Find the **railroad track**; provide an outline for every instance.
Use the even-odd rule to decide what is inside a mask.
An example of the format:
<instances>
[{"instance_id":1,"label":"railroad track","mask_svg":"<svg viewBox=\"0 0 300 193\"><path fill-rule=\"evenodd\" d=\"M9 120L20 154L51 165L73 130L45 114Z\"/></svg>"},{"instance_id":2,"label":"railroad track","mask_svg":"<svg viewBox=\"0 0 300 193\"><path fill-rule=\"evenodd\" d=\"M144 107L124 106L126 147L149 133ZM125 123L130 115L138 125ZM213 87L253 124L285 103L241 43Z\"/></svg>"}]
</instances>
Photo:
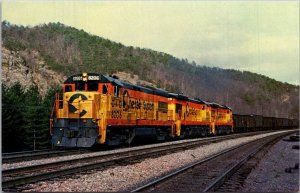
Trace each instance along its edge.
<instances>
[{"instance_id":1,"label":"railroad track","mask_svg":"<svg viewBox=\"0 0 300 193\"><path fill-rule=\"evenodd\" d=\"M184 191L187 192L204 192L223 191L227 192L234 191L238 191L244 181L253 168L272 145L282 138L296 131L288 132L265 137L245 144L240 146L231 148L211 156L187 166L165 175L148 183L134 189L130 192L147 192L151 191L160 192L167 192L171 191L180 192Z\"/></svg>"},{"instance_id":2,"label":"railroad track","mask_svg":"<svg viewBox=\"0 0 300 193\"><path fill-rule=\"evenodd\" d=\"M87 152L91 152L89 151L84 149L68 150L54 150L48 149L46 150L26 151L21 152L5 153L2 154L2 163L13 163L23 161L28 161L40 159L53 157L70 155L86 153Z\"/></svg>"},{"instance_id":3,"label":"railroad track","mask_svg":"<svg viewBox=\"0 0 300 193\"><path fill-rule=\"evenodd\" d=\"M259 148L255 150L246 157L227 170L222 176L215 181L208 187L207 186L206 192L213 192L211 191L218 192L239 192L243 188L242 186L247 177L251 172L252 169L258 164L261 159L268 151L272 146L282 138L280 135L279 137L266 143ZM298 131L297 134L292 136L296 136L300 134Z\"/></svg>"},{"instance_id":4,"label":"railroad track","mask_svg":"<svg viewBox=\"0 0 300 193\"><path fill-rule=\"evenodd\" d=\"M183 142L179 141L169 144L158 144L157 146L145 147L142 146L134 149L130 149L123 151L98 155L94 155L88 156L81 158L77 158L43 164L34 165L23 167L18 167L11 169L6 169L2 170L2 187L9 190L9 188L15 187L26 184L58 177L86 171L94 169L100 169L105 167L122 163L123 164L128 164L128 162L135 160L140 160L149 157L153 157L193 148L203 145L215 142L219 142L225 140L248 136L254 135L260 133L267 133L265 132L254 132L252 133L246 133L229 135L207 138L198 139L194 140L188 140Z\"/></svg>"},{"instance_id":5,"label":"railroad track","mask_svg":"<svg viewBox=\"0 0 300 193\"><path fill-rule=\"evenodd\" d=\"M7 164L24 161L28 161L40 159L47 158L62 156L72 155L86 153L87 153L91 152L86 149L76 149L58 150L46 149L44 150L26 151L7 153L2 153L2 163L9 163ZM254 132L250 135L257 133L262 133L260 132Z\"/></svg>"},{"instance_id":6,"label":"railroad track","mask_svg":"<svg viewBox=\"0 0 300 193\"><path fill-rule=\"evenodd\" d=\"M155 157L197 147L207 144L221 141L231 139L265 133L267 132L254 132L252 133L246 133L222 136L208 138L204 138L195 140L188 140L183 142L179 141L169 144L156 144L156 146L146 147L141 146L136 148L130 148L126 150L122 150L118 152L103 154L90 155L82 158L77 158L43 164L21 167L10 169L6 169L2 170L2 186L4 190L15 190L19 186L35 182L68 175L78 173L86 172L89 170L98 169L103 169L109 166L121 164L123 165L130 164L131 161L141 160L150 157Z\"/></svg>"}]
</instances>

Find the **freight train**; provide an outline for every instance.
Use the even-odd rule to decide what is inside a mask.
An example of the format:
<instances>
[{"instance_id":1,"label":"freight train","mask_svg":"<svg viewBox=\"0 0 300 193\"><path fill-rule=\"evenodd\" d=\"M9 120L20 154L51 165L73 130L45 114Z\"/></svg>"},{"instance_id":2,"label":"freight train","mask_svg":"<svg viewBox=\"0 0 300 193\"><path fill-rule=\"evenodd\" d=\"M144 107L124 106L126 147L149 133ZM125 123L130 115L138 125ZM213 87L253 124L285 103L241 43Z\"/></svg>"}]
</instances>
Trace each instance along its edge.
<instances>
[{"instance_id":1,"label":"freight train","mask_svg":"<svg viewBox=\"0 0 300 193\"><path fill-rule=\"evenodd\" d=\"M111 145L130 144L133 140L151 138L159 141L197 137L203 137L208 135L229 134L235 132L280 128L291 128L298 127L299 123L298 119L289 119L269 117L265 117L257 115L242 115L232 114L232 110L227 106L201 100L198 98L190 98L182 94L174 93L170 93L164 90L151 87L147 87L135 85L120 80L115 76L110 76L93 73L84 73L71 76L63 83L63 93L57 94L53 107L50 120L50 133L52 137L52 144L57 147L90 147L101 144Z\"/></svg>"}]
</instances>

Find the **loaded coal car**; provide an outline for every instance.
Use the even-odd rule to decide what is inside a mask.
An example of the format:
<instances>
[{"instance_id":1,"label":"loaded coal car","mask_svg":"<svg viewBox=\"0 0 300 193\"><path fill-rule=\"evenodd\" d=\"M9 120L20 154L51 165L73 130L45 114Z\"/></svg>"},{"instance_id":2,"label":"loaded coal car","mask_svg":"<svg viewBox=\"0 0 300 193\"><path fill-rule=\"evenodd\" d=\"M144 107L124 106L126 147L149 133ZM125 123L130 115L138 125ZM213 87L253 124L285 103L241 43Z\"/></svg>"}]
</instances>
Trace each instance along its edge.
<instances>
[{"instance_id":1,"label":"loaded coal car","mask_svg":"<svg viewBox=\"0 0 300 193\"><path fill-rule=\"evenodd\" d=\"M263 117L259 115L247 115L233 114L234 126L235 133L236 132L245 132L261 130L263 125Z\"/></svg>"},{"instance_id":2,"label":"loaded coal car","mask_svg":"<svg viewBox=\"0 0 300 193\"><path fill-rule=\"evenodd\" d=\"M284 118L275 118L275 122L274 129L280 129L284 128Z\"/></svg>"},{"instance_id":3,"label":"loaded coal car","mask_svg":"<svg viewBox=\"0 0 300 193\"><path fill-rule=\"evenodd\" d=\"M294 128L298 128L299 126L299 119L292 119L292 127Z\"/></svg>"},{"instance_id":4,"label":"loaded coal car","mask_svg":"<svg viewBox=\"0 0 300 193\"><path fill-rule=\"evenodd\" d=\"M253 116L255 120L255 129L253 130L258 131L263 130L263 116L259 115L253 115Z\"/></svg>"},{"instance_id":5,"label":"loaded coal car","mask_svg":"<svg viewBox=\"0 0 300 193\"><path fill-rule=\"evenodd\" d=\"M289 128L293 128L293 119L288 119L288 126Z\"/></svg>"},{"instance_id":6,"label":"loaded coal car","mask_svg":"<svg viewBox=\"0 0 300 193\"><path fill-rule=\"evenodd\" d=\"M289 119L287 118L283 118L282 123L282 127L284 128L288 128L289 126Z\"/></svg>"},{"instance_id":7,"label":"loaded coal car","mask_svg":"<svg viewBox=\"0 0 300 193\"><path fill-rule=\"evenodd\" d=\"M249 124L247 120L248 116L248 115L233 114L234 127L234 131L237 132L244 132L248 130Z\"/></svg>"},{"instance_id":8,"label":"loaded coal car","mask_svg":"<svg viewBox=\"0 0 300 193\"><path fill-rule=\"evenodd\" d=\"M287 118L275 118L275 122L274 129L284 129L289 128L289 119Z\"/></svg>"},{"instance_id":9,"label":"loaded coal car","mask_svg":"<svg viewBox=\"0 0 300 193\"><path fill-rule=\"evenodd\" d=\"M265 130L269 130L274 129L276 121L275 122L276 118L274 117L263 117L263 129Z\"/></svg>"}]
</instances>

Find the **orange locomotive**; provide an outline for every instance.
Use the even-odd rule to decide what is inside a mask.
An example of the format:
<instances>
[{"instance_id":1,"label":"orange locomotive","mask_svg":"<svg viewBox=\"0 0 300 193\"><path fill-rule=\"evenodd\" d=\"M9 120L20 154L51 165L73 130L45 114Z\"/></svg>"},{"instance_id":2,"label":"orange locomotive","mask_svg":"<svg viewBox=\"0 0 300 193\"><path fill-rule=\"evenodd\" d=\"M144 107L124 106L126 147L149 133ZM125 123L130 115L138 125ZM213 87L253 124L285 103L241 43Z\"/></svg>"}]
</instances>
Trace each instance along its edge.
<instances>
[{"instance_id":1,"label":"orange locomotive","mask_svg":"<svg viewBox=\"0 0 300 193\"><path fill-rule=\"evenodd\" d=\"M180 136L180 138L191 137L201 136L205 136L213 133L210 129L210 121L211 123L209 105L205 102L198 99L192 99L180 94L169 93L169 108L174 112L172 119L177 132L178 132L176 136Z\"/></svg>"},{"instance_id":2,"label":"orange locomotive","mask_svg":"<svg viewBox=\"0 0 300 193\"><path fill-rule=\"evenodd\" d=\"M211 112L211 133L218 134L229 134L233 132L233 122L232 111L229 107L215 103L209 103L210 108Z\"/></svg>"},{"instance_id":3,"label":"orange locomotive","mask_svg":"<svg viewBox=\"0 0 300 193\"><path fill-rule=\"evenodd\" d=\"M149 138L159 140L203 136L210 134L227 133L232 131L232 112L228 107L220 106L216 106L197 99L192 99L181 94L169 93L166 91L159 89L139 86L124 82L119 80L115 77L92 73L84 73L69 77L64 83L62 97L57 96L50 121L50 132L52 136L52 142L54 146L71 147L90 147L98 144L117 145L124 143L130 143L135 139L144 139Z\"/></svg>"}]
</instances>

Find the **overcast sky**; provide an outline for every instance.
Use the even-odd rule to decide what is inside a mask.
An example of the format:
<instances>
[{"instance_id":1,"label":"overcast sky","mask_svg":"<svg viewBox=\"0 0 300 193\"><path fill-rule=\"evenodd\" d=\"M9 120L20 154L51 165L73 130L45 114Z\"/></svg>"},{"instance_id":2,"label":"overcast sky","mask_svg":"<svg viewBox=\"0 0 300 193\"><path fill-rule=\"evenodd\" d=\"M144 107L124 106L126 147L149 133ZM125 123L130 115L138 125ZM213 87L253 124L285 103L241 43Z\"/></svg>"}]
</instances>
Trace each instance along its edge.
<instances>
[{"instance_id":1,"label":"overcast sky","mask_svg":"<svg viewBox=\"0 0 300 193\"><path fill-rule=\"evenodd\" d=\"M295 1L286 2L270 1L255 2L251 1L215 1L211 2L205 1L91 1L12 1L5 0L2 4L2 20L7 20L12 23L32 26L50 22L60 22L86 31L93 34L121 43L125 45L151 49L167 53L180 58L186 58L190 61L194 60L197 64L250 71L262 74L283 82L299 85L299 2Z\"/></svg>"}]
</instances>

